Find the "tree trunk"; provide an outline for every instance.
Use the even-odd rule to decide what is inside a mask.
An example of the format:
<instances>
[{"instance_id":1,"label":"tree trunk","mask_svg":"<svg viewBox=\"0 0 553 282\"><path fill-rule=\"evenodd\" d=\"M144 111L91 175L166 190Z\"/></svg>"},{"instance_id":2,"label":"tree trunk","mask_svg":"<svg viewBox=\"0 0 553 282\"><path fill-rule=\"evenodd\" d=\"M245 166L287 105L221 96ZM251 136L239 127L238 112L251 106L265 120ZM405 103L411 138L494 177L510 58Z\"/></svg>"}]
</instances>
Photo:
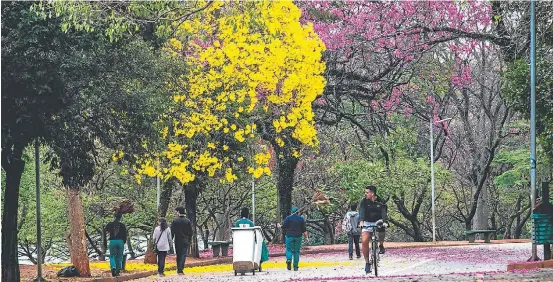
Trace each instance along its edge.
<instances>
[{"instance_id":1,"label":"tree trunk","mask_svg":"<svg viewBox=\"0 0 553 282\"><path fill-rule=\"evenodd\" d=\"M522 195L519 195L517 199L516 208L516 210L517 212L521 210L521 204L523 197ZM516 226L519 226L521 221L521 215L520 212L516 218Z\"/></svg>"},{"instance_id":2,"label":"tree trunk","mask_svg":"<svg viewBox=\"0 0 553 282\"><path fill-rule=\"evenodd\" d=\"M480 196L478 199L474 221L473 228L479 230L488 230L489 228L488 220L489 218L489 213L488 200L489 202L488 191L487 186L484 186L481 191Z\"/></svg>"},{"instance_id":3,"label":"tree trunk","mask_svg":"<svg viewBox=\"0 0 553 282\"><path fill-rule=\"evenodd\" d=\"M230 239L230 237L231 225L229 216L230 212L230 207L227 206L224 214L217 214L216 216L216 220L220 225L216 236L216 240L221 241L226 241Z\"/></svg>"},{"instance_id":4,"label":"tree trunk","mask_svg":"<svg viewBox=\"0 0 553 282\"><path fill-rule=\"evenodd\" d=\"M192 239L190 243L189 254L195 258L199 258L199 253L197 235L197 219L196 215L197 211L197 199L199 192L198 182L197 180L189 185L185 185L185 202L186 214L187 218L191 221L192 225L193 232Z\"/></svg>"},{"instance_id":5,"label":"tree trunk","mask_svg":"<svg viewBox=\"0 0 553 282\"><path fill-rule=\"evenodd\" d=\"M18 243L17 239L18 233L18 227L17 223L18 215L19 191L21 177L24 170L25 162L21 159L22 155L22 149L20 150L14 150L8 163L8 156L3 156L2 165L6 173L6 184L4 195L2 222L2 253L1 257L2 277L2 281L20 281L20 276L18 258ZM9 154L4 149L1 154Z\"/></svg>"},{"instance_id":6,"label":"tree trunk","mask_svg":"<svg viewBox=\"0 0 553 282\"><path fill-rule=\"evenodd\" d=\"M494 230L498 230L496 218L496 214L495 210L494 210L490 219L491 221L491 229ZM497 233L492 233L491 235L491 239L493 240L497 240Z\"/></svg>"},{"instance_id":7,"label":"tree trunk","mask_svg":"<svg viewBox=\"0 0 553 282\"><path fill-rule=\"evenodd\" d=\"M86 230L85 231L85 235L89 243L94 250L98 255L98 260L101 261L105 261L105 250L102 250L101 247L97 246L94 242L92 238ZM103 245L103 242L102 243Z\"/></svg>"},{"instance_id":8,"label":"tree trunk","mask_svg":"<svg viewBox=\"0 0 553 282\"><path fill-rule=\"evenodd\" d=\"M162 189L160 197L160 202L159 213L160 217L166 217L167 215L168 210L171 198L173 191L177 184L176 179L172 177L170 179L163 183Z\"/></svg>"},{"instance_id":9,"label":"tree trunk","mask_svg":"<svg viewBox=\"0 0 553 282\"><path fill-rule=\"evenodd\" d=\"M85 231L84 216L83 208L79 189L71 187L67 189L69 218L71 238L71 247L70 252L71 262L77 269L82 277L87 277L91 276L87 251Z\"/></svg>"},{"instance_id":10,"label":"tree trunk","mask_svg":"<svg viewBox=\"0 0 553 282\"><path fill-rule=\"evenodd\" d=\"M157 264L157 257L156 253L153 252L153 239L151 239L145 254L144 261L145 264Z\"/></svg>"},{"instance_id":11,"label":"tree trunk","mask_svg":"<svg viewBox=\"0 0 553 282\"><path fill-rule=\"evenodd\" d=\"M334 234L334 229L330 221L329 220L327 215L324 215L324 221L325 229L327 229L328 239L327 241L326 236L325 237L325 244L334 244L334 239L335 241Z\"/></svg>"},{"instance_id":12,"label":"tree trunk","mask_svg":"<svg viewBox=\"0 0 553 282\"><path fill-rule=\"evenodd\" d=\"M503 239L511 239L512 237L511 233L512 229L512 227L514 219L513 220L509 220L507 225L506 226L505 233L504 231Z\"/></svg>"},{"instance_id":13,"label":"tree trunk","mask_svg":"<svg viewBox=\"0 0 553 282\"><path fill-rule=\"evenodd\" d=\"M531 213L531 209L528 210L528 211L520 223L519 225L518 223L515 229L514 236L515 239L520 239L521 234L524 226L530 217Z\"/></svg>"},{"instance_id":14,"label":"tree trunk","mask_svg":"<svg viewBox=\"0 0 553 282\"><path fill-rule=\"evenodd\" d=\"M206 250L208 249L209 233L209 229L207 227L207 223L203 232L200 230L201 235L204 247L204 250Z\"/></svg>"},{"instance_id":15,"label":"tree trunk","mask_svg":"<svg viewBox=\"0 0 553 282\"><path fill-rule=\"evenodd\" d=\"M144 263L147 264L157 264L157 256L155 252L154 254L153 247L153 237L151 237L148 241L148 243L145 255L144 256ZM153 224L152 230L155 230L155 228L157 225L157 219ZM171 224L169 223L168 223L169 225Z\"/></svg>"},{"instance_id":16,"label":"tree trunk","mask_svg":"<svg viewBox=\"0 0 553 282\"><path fill-rule=\"evenodd\" d=\"M393 195L392 199L396 206L398 210L406 220L410 222L410 227L398 221L394 220L390 218L390 222L397 226L401 229L408 235L412 237L415 242L425 242L423 235L422 236L421 223L418 219L418 214L424 195L426 195L426 189L423 189L412 212L406 207L404 199L399 198L403 196Z\"/></svg>"},{"instance_id":17,"label":"tree trunk","mask_svg":"<svg viewBox=\"0 0 553 282\"><path fill-rule=\"evenodd\" d=\"M293 156L290 148L282 148L278 146L274 146L276 155L278 174L277 178L278 200L278 210L281 222L290 214L292 206L292 195L294 180L294 173L299 159ZM278 243L283 242L282 229L278 228L275 231L275 235L273 239L273 243Z\"/></svg>"},{"instance_id":18,"label":"tree trunk","mask_svg":"<svg viewBox=\"0 0 553 282\"><path fill-rule=\"evenodd\" d=\"M98 228L97 227L96 231L101 234L101 249L103 253L99 258L100 261L105 261L105 256L107 247L107 242L106 233L104 233L102 229Z\"/></svg>"},{"instance_id":19,"label":"tree trunk","mask_svg":"<svg viewBox=\"0 0 553 282\"><path fill-rule=\"evenodd\" d=\"M128 232L127 247L127 248L130 254L130 259L135 259L136 257L136 255L133 249L131 239L131 235L128 229L129 234Z\"/></svg>"}]
</instances>

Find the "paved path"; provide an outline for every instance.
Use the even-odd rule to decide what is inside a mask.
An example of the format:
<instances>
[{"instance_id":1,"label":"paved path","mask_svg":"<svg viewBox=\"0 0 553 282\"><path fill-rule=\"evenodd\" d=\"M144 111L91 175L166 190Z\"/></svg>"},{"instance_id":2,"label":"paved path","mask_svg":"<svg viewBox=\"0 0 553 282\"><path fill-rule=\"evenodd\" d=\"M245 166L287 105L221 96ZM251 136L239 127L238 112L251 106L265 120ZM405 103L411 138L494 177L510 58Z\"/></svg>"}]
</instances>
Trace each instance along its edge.
<instances>
[{"instance_id":1,"label":"paved path","mask_svg":"<svg viewBox=\"0 0 553 282\"><path fill-rule=\"evenodd\" d=\"M378 278L397 281L463 281L479 279L491 280L496 279L521 279L527 277L531 279L547 279L542 281L553 281L553 270L528 271L524 272L505 272L508 263L523 261L530 256L531 244L502 244L500 245L487 245L452 247L422 248L396 249L389 250L381 259ZM264 271L260 273L234 276L231 264L226 264L202 267L186 268L184 276L177 276L172 272L168 272L166 277L150 277L135 281L239 281L356 281L375 278L373 274L365 275L363 271L364 264L362 259L350 261L345 253L305 254L301 258L299 271L288 271L285 267L285 257L271 258L269 262L263 263Z\"/></svg>"}]
</instances>

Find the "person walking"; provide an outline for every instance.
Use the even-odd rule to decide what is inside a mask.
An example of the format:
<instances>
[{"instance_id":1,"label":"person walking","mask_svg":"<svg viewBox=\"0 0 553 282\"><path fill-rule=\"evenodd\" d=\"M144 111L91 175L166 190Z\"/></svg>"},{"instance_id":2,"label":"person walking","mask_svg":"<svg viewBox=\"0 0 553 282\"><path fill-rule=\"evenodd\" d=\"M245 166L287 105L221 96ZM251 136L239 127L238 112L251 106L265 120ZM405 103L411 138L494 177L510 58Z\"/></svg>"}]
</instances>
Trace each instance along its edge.
<instances>
[{"instance_id":1,"label":"person walking","mask_svg":"<svg viewBox=\"0 0 553 282\"><path fill-rule=\"evenodd\" d=\"M127 240L127 230L126 225L121 222L122 214L116 212L114 220L106 225L104 229L104 234L109 233L110 268L111 270L112 276L120 276L120 270L122 269L122 265L124 250L124 246Z\"/></svg>"},{"instance_id":2,"label":"person walking","mask_svg":"<svg viewBox=\"0 0 553 282\"><path fill-rule=\"evenodd\" d=\"M361 230L358 225L359 225L359 219L360 217L358 212L356 211L357 207L357 203L350 203L350 211L347 212L342 222L342 231L347 233L348 239L348 249L349 259L352 260L353 258L353 245L355 245L355 248L357 259L361 258L359 243L360 236L361 234Z\"/></svg>"},{"instance_id":3,"label":"person walking","mask_svg":"<svg viewBox=\"0 0 553 282\"><path fill-rule=\"evenodd\" d=\"M172 222L171 226L172 238L174 242L176 255L177 269L177 273L181 275L185 274L183 272L187 254L189 245L193 234L193 229L192 224L189 219L185 217L185 211L184 207L178 207L175 209L177 217Z\"/></svg>"},{"instance_id":4,"label":"person walking","mask_svg":"<svg viewBox=\"0 0 553 282\"><path fill-rule=\"evenodd\" d=\"M301 250L302 240L301 235L303 234L305 236L306 244L309 244L309 239L304 218L298 215L298 208L294 207L291 210L291 215L287 216L282 224L282 228L285 232L286 255L286 259L287 269L291 271L291 265L293 261L294 271L298 271L299 266L300 248Z\"/></svg>"},{"instance_id":5,"label":"person walking","mask_svg":"<svg viewBox=\"0 0 553 282\"><path fill-rule=\"evenodd\" d=\"M237 228L241 227L241 225L246 225L250 227L254 227L256 225L250 220L249 219L249 210L247 207L243 207L241 211L241 218L235 222L234 227ZM269 257L269 253L266 244L265 240L263 238L262 249L260 265L263 262L268 261Z\"/></svg>"},{"instance_id":6,"label":"person walking","mask_svg":"<svg viewBox=\"0 0 553 282\"><path fill-rule=\"evenodd\" d=\"M154 230L153 234L154 242L155 249L157 250L157 254L158 272L159 276L165 276L164 272L165 262L166 257L168 252L172 247L172 240L171 229L169 228L165 218L161 217L158 221L158 226Z\"/></svg>"},{"instance_id":7,"label":"person walking","mask_svg":"<svg viewBox=\"0 0 553 282\"><path fill-rule=\"evenodd\" d=\"M385 254L385 249L384 245L386 232L386 225L381 225L383 226L377 226L376 228L377 236L379 244L379 254ZM386 209L386 215L387 213L387 206L386 201L382 198L375 194L375 199L374 201L384 204L384 209Z\"/></svg>"}]
</instances>

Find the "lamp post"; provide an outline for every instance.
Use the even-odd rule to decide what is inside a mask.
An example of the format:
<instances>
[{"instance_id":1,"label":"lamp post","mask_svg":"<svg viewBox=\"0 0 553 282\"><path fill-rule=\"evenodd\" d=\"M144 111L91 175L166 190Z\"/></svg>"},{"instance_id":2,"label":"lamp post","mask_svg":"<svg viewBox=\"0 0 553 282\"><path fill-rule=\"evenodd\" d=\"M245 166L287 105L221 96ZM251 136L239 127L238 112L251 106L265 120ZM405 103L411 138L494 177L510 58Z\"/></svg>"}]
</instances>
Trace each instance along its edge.
<instances>
[{"instance_id":1,"label":"lamp post","mask_svg":"<svg viewBox=\"0 0 553 282\"><path fill-rule=\"evenodd\" d=\"M253 174L252 175L252 191L251 195L252 199L252 221L254 224L255 226L255 178ZM253 126L250 133L253 134L254 132ZM253 155L253 149L252 151L252 157Z\"/></svg>"},{"instance_id":2,"label":"lamp post","mask_svg":"<svg viewBox=\"0 0 553 282\"><path fill-rule=\"evenodd\" d=\"M536 40L535 33L535 0L530 1L530 90L531 102L530 106L531 112L531 130L531 148L530 167L531 189L531 213L533 216L533 211L535 207L536 187L535 188L536 178L536 124L535 119L536 97L535 95L536 83L535 44ZM537 261L537 248L536 244L532 243L532 261ZM535 235L534 226L532 226L532 236Z\"/></svg>"},{"instance_id":3,"label":"lamp post","mask_svg":"<svg viewBox=\"0 0 553 282\"><path fill-rule=\"evenodd\" d=\"M41 282L46 281L42 276L42 263L43 263L42 259L41 230L41 219L40 188L40 171L39 148L40 144L39 144L38 137L35 141L35 164L36 184L35 182L36 188L36 217L37 239L37 278L33 281Z\"/></svg>"},{"instance_id":4,"label":"lamp post","mask_svg":"<svg viewBox=\"0 0 553 282\"><path fill-rule=\"evenodd\" d=\"M160 209L160 204L161 194L160 183L160 179L159 175L156 176L156 180L157 198L157 211L159 215ZM159 172L159 163L157 167L157 168Z\"/></svg>"},{"instance_id":5,"label":"lamp post","mask_svg":"<svg viewBox=\"0 0 553 282\"><path fill-rule=\"evenodd\" d=\"M436 242L436 234L435 213L435 195L434 174L434 157L433 134L433 130L435 123L441 123L452 119L453 118L448 118L436 121L436 122L433 121L432 116L430 119L430 142L431 164L431 182L432 204L432 225L433 229L432 234L433 238L433 242Z\"/></svg>"}]
</instances>

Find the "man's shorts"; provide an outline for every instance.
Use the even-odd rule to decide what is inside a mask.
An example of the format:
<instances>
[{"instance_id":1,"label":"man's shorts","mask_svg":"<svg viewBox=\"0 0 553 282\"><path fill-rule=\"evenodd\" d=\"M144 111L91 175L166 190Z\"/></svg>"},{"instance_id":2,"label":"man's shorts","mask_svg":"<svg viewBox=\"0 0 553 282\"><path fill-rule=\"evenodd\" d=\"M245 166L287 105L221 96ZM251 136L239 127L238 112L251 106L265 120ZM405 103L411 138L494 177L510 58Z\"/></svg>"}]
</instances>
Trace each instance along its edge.
<instances>
[{"instance_id":1,"label":"man's shorts","mask_svg":"<svg viewBox=\"0 0 553 282\"><path fill-rule=\"evenodd\" d=\"M376 222L364 222L363 229L362 227L362 232L373 232L373 231L376 226Z\"/></svg>"}]
</instances>

